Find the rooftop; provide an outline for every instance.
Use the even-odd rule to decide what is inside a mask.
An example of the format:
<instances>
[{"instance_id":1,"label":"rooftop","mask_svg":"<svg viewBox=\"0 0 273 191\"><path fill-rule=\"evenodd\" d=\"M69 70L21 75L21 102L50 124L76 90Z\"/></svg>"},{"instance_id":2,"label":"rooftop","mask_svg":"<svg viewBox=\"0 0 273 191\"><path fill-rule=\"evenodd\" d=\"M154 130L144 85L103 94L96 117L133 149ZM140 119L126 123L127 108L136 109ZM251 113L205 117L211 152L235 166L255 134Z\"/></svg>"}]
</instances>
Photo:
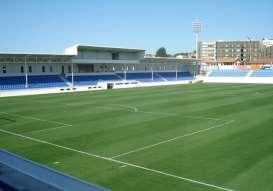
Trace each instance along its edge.
<instances>
[{"instance_id":1,"label":"rooftop","mask_svg":"<svg viewBox=\"0 0 273 191\"><path fill-rule=\"evenodd\" d=\"M36 56L43 57L41 56L48 57L67 57L72 56L74 55L64 54L58 54L42 53L29 53L25 52L19 53L12 53L4 52L0 52L0 56L18 56L22 57L29 56Z\"/></svg>"},{"instance_id":2,"label":"rooftop","mask_svg":"<svg viewBox=\"0 0 273 191\"><path fill-rule=\"evenodd\" d=\"M66 48L65 53L66 54L68 54L77 55L77 51L80 50L87 50L102 51L119 52L129 52L133 53L146 51L144 49L130 48L118 47L102 46L88 45L80 44L76 44L76 45Z\"/></svg>"}]
</instances>

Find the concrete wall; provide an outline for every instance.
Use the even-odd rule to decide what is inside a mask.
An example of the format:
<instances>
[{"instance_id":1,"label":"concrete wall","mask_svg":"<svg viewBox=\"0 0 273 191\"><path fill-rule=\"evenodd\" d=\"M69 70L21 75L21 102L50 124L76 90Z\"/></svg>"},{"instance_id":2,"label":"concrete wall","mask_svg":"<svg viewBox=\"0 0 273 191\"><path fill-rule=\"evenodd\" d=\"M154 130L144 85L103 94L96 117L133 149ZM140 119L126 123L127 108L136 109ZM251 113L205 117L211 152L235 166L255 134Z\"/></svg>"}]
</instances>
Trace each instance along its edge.
<instances>
[{"instance_id":1,"label":"concrete wall","mask_svg":"<svg viewBox=\"0 0 273 191\"><path fill-rule=\"evenodd\" d=\"M158 63L154 62L156 63L147 63L129 64L131 63L125 64L115 64L111 63L105 64L93 64L94 70L94 72L112 72L117 71L115 72L127 70L128 71L152 71L150 70L159 71L175 71L176 69L179 71L189 71L192 66L191 64L185 64L165 63ZM27 70L28 74L32 75L51 74L61 74L62 72L62 66L64 66L64 73L70 73L69 68L71 68L71 64L67 63L56 63L52 64L48 63L28 63L27 66ZM19 75L24 75L25 73L25 67L23 63L8 63L6 64L0 63L0 76ZM75 73L79 73L79 69L78 64L74 64L73 67ZM4 74L2 70L3 66L7 67L6 68L6 74ZM28 70L28 67L31 66L32 70L31 74ZM21 71L21 67L23 67L24 68L24 72L22 74ZM43 66L45 67L45 72L41 71ZM52 71L50 71L50 66L52 69Z\"/></svg>"},{"instance_id":2,"label":"concrete wall","mask_svg":"<svg viewBox=\"0 0 273 191\"><path fill-rule=\"evenodd\" d=\"M199 80L202 80L207 83L239 83L252 84L250 83L257 84L273 84L273 78L271 77L200 77Z\"/></svg>"},{"instance_id":3,"label":"concrete wall","mask_svg":"<svg viewBox=\"0 0 273 191\"><path fill-rule=\"evenodd\" d=\"M61 74L62 72L62 66L64 66L65 73L68 73L70 64L66 63L28 63L27 66L27 71L29 74ZM23 63L0 63L0 76L16 75L20 75L20 74L24 75L25 72L25 64ZM3 73L3 67L7 68L6 69L6 73ZM21 71L21 67L23 67L24 68L24 72L22 74ZM32 72L30 73L28 70L30 66L32 70ZM44 66L45 68L45 72L42 71L42 67ZM51 67L52 71L50 69Z\"/></svg>"},{"instance_id":4,"label":"concrete wall","mask_svg":"<svg viewBox=\"0 0 273 191\"><path fill-rule=\"evenodd\" d=\"M79 50L78 53L78 55L74 58L79 59L103 59L112 60L112 53L114 52L106 51L93 51ZM119 59L117 60L138 60L143 58L144 56L144 52L115 52L119 54Z\"/></svg>"},{"instance_id":5,"label":"concrete wall","mask_svg":"<svg viewBox=\"0 0 273 191\"><path fill-rule=\"evenodd\" d=\"M71 58L68 57L66 61L55 59L50 55L46 57L45 56L46 61L41 60L45 57L37 56L38 57L31 56L35 59L28 58L27 63L27 73L31 75L52 74L62 74L62 67L64 67L64 74L71 73L72 70L71 65L72 61L75 74L80 72L79 67L82 64L89 65L94 69L86 72L109 72L132 71L175 71L176 69L179 71L189 71L193 64L194 64L195 60L179 59L162 58L156 59L143 59L144 51L130 52L120 52L118 60L112 60L112 52L102 51L88 51L84 50L79 52L78 56L75 56ZM0 76L19 75L24 75L26 71L24 59L19 60L12 56L5 56L5 59L0 60ZM6 74L3 73L3 67L7 68L6 69ZM30 73L28 68L31 67L32 71ZM45 68L45 72L43 72L43 65ZM25 58L19 55L18 58ZM21 72L21 67L23 67L23 72Z\"/></svg>"}]
</instances>

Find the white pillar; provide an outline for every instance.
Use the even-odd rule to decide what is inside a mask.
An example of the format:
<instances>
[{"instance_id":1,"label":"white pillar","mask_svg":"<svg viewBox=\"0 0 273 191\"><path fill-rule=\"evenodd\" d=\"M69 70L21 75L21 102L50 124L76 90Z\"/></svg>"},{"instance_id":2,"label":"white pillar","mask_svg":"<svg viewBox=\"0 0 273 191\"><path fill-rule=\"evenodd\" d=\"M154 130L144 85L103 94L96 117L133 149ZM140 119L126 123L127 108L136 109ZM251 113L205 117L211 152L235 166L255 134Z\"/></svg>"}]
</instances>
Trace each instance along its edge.
<instances>
[{"instance_id":1,"label":"white pillar","mask_svg":"<svg viewBox=\"0 0 273 191\"><path fill-rule=\"evenodd\" d=\"M74 88L74 70L73 63L71 60L71 78L72 88Z\"/></svg>"},{"instance_id":2,"label":"white pillar","mask_svg":"<svg viewBox=\"0 0 273 191\"><path fill-rule=\"evenodd\" d=\"M151 68L152 78L152 82L154 79L153 66Z\"/></svg>"},{"instance_id":3,"label":"white pillar","mask_svg":"<svg viewBox=\"0 0 273 191\"><path fill-rule=\"evenodd\" d=\"M27 65L27 56L25 56L25 64L24 62L25 66L25 88L28 88L28 73L27 68L28 70Z\"/></svg>"},{"instance_id":4,"label":"white pillar","mask_svg":"<svg viewBox=\"0 0 273 191\"><path fill-rule=\"evenodd\" d=\"M178 80L178 72L177 63L176 66L176 80Z\"/></svg>"},{"instance_id":5,"label":"white pillar","mask_svg":"<svg viewBox=\"0 0 273 191\"><path fill-rule=\"evenodd\" d=\"M124 73L124 80L127 80L126 71L126 67L124 65L123 69Z\"/></svg>"}]
</instances>

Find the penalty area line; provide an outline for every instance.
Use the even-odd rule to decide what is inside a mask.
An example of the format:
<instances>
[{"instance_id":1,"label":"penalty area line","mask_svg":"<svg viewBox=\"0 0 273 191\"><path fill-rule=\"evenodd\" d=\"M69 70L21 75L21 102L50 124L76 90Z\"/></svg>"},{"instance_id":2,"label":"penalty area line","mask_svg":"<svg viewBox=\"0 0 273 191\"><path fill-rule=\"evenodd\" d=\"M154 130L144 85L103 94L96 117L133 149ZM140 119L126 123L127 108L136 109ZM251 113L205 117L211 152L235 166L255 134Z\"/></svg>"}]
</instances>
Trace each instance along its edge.
<instances>
[{"instance_id":1,"label":"penalty area line","mask_svg":"<svg viewBox=\"0 0 273 191\"><path fill-rule=\"evenodd\" d=\"M109 157L113 159L116 158L123 156L124 156L141 151L156 147L157 146L167 143L172 142L176 140L191 136L198 134L200 134L207 131L222 127L226 125L230 124L234 122L234 120L229 120L231 121L227 121L221 124L215 125L208 128L197 131L190 133L179 136L169 139L158 142L154 144L149 145L132 150L127 152L116 155L112 157Z\"/></svg>"},{"instance_id":2,"label":"penalty area line","mask_svg":"<svg viewBox=\"0 0 273 191\"><path fill-rule=\"evenodd\" d=\"M124 110L124 111L135 112L154 115L172 116L179 116L184 118L197 119L213 120L218 121L226 121L224 120L219 118L211 117L200 116L186 115L181 114L177 113L169 112L162 112L148 111L142 110L137 107L132 106L123 104L109 104L105 105L97 105L97 108L106 109L112 109L114 110L118 108Z\"/></svg>"},{"instance_id":3,"label":"penalty area line","mask_svg":"<svg viewBox=\"0 0 273 191\"><path fill-rule=\"evenodd\" d=\"M50 131L64 128L68 127L72 127L71 126L63 125L61 126L60 126L49 128L37 130L30 131L30 133L38 133Z\"/></svg>"},{"instance_id":4,"label":"penalty area line","mask_svg":"<svg viewBox=\"0 0 273 191\"><path fill-rule=\"evenodd\" d=\"M17 117L26 119L30 119L38 121L48 122L49 123L53 123L64 126L73 126L70 124L63 123L61 122L48 120L35 117L30 116L26 116L17 114L14 114L6 112L0 112L0 114L4 114Z\"/></svg>"},{"instance_id":5,"label":"penalty area line","mask_svg":"<svg viewBox=\"0 0 273 191\"><path fill-rule=\"evenodd\" d=\"M79 150L60 145L49 142L39 139L31 137L5 130L1 129L0 128L0 132L19 137L30 140L34 142L36 142L48 145L70 151L82 154L83 155L90 156L96 158L101 159L115 163L123 165L125 165L146 171L151 172L169 177L175 178L176 179L185 181L189 182L208 187L213 188L215 188L219 190L230 191L236 191L231 189L220 186L215 185L196 180L180 176L179 176L165 172L150 168L149 168L134 164L125 162L118 160L102 156L94 154Z\"/></svg>"}]
</instances>

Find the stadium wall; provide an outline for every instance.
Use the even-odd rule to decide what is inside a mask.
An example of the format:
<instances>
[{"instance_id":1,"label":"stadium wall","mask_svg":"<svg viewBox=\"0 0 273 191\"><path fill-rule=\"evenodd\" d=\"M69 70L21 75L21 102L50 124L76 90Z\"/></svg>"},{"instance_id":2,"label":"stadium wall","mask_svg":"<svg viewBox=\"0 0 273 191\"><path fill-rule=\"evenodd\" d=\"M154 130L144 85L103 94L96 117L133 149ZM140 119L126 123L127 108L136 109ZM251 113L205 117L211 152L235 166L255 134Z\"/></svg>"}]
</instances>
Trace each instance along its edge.
<instances>
[{"instance_id":1,"label":"stadium wall","mask_svg":"<svg viewBox=\"0 0 273 191\"><path fill-rule=\"evenodd\" d=\"M20 96L35 95L48 94L69 93L75 92L94 91L107 90L107 82L102 82L104 83L98 83L97 85L81 86L74 87L74 88L70 87L56 88L46 88L26 89L5 90L0 90L0 97L9 97ZM131 85L127 84L120 86L116 86L111 89L115 89L133 88L140 87L147 87L158 86L171 85L188 84L193 83L198 81L195 80L180 80L176 81L156 82L147 82L143 83L139 82L139 83L135 85ZM119 81L125 83L129 81ZM112 83L114 82L109 82Z\"/></svg>"}]
</instances>

